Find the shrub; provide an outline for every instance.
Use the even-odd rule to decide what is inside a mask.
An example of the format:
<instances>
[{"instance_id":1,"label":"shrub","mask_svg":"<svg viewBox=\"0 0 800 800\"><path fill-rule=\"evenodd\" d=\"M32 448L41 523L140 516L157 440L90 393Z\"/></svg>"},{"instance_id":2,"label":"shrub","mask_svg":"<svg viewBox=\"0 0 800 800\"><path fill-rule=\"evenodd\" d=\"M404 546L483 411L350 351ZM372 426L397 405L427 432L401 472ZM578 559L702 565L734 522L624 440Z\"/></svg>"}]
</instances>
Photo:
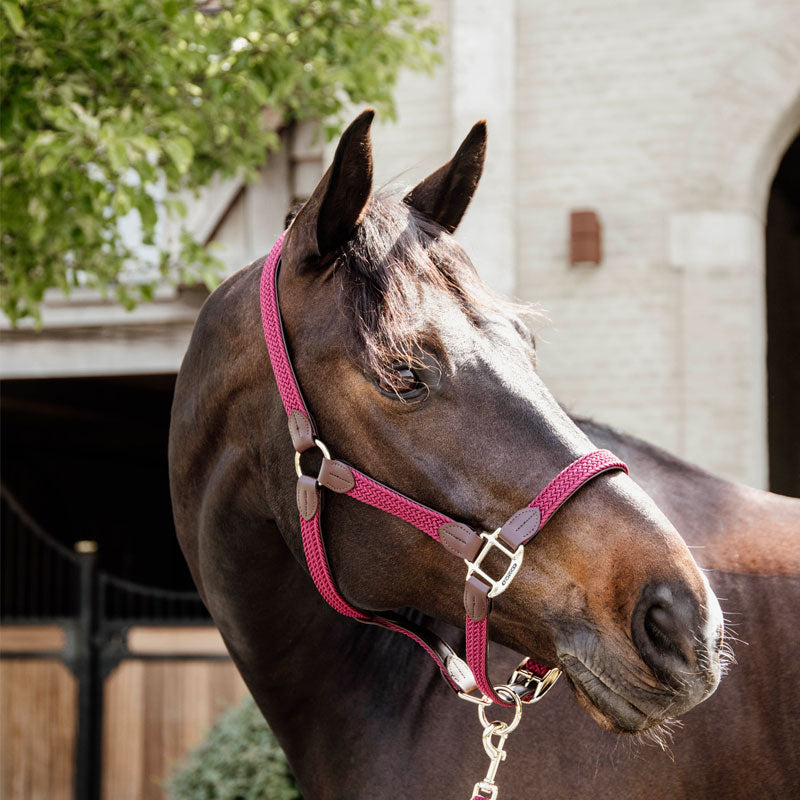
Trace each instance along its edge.
<instances>
[{"instance_id":1,"label":"shrub","mask_svg":"<svg viewBox=\"0 0 800 800\"><path fill-rule=\"evenodd\" d=\"M169 800L297 800L301 797L282 750L253 700L249 697L239 705L226 712L211 729L205 741L189 753L183 762L178 764L165 784Z\"/></svg>"}]
</instances>

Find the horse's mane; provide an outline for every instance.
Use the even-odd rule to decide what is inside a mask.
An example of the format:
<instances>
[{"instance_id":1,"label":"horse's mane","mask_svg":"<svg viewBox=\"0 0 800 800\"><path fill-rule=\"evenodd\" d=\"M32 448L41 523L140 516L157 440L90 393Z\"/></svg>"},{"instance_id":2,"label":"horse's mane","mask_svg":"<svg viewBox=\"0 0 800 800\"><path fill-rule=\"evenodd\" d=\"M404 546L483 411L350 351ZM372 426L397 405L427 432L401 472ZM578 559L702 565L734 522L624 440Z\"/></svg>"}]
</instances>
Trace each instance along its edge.
<instances>
[{"instance_id":1,"label":"horse's mane","mask_svg":"<svg viewBox=\"0 0 800 800\"><path fill-rule=\"evenodd\" d=\"M431 290L444 293L454 300L472 325L480 327L491 313L501 314L521 325L518 318L528 309L498 297L482 282L469 258L453 236L432 220L386 192L371 197L361 222L335 259L334 276L338 283L342 310L352 326L352 341L358 344L358 356L366 372L388 389L395 389L399 372L391 366L400 363L411 366L419 364L423 352L430 356L442 349L435 329L423 315L423 299Z\"/></svg>"}]
</instances>

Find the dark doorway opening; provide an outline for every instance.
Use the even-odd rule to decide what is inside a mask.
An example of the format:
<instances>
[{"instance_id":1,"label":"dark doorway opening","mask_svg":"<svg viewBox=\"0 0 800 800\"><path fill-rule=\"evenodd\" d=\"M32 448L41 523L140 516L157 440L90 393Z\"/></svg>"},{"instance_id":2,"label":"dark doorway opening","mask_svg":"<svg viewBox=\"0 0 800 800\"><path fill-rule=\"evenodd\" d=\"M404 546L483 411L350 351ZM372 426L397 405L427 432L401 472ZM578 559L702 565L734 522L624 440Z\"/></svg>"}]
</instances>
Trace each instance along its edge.
<instances>
[{"instance_id":1,"label":"dark doorway opening","mask_svg":"<svg viewBox=\"0 0 800 800\"><path fill-rule=\"evenodd\" d=\"M3 489L43 531L70 549L77 540L93 540L98 543L97 566L114 576L150 586L174 590L190 590L194 587L175 536L168 485L167 440L175 374L156 375L3 381L0 393L0 427Z\"/></svg>"},{"instance_id":2,"label":"dark doorway opening","mask_svg":"<svg viewBox=\"0 0 800 800\"><path fill-rule=\"evenodd\" d=\"M767 217L766 238L766 263L768 408L770 489L781 494L800 497L800 135L797 136L783 157L771 188Z\"/></svg>"}]
</instances>

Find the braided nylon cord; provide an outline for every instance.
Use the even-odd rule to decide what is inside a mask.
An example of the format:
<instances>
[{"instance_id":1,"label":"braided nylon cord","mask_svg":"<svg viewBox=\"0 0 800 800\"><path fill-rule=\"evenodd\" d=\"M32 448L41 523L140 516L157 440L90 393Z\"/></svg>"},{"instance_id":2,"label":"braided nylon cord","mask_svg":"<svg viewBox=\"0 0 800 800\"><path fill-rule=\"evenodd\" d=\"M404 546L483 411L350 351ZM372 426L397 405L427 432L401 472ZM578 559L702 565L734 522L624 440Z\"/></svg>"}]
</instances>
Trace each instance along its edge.
<instances>
[{"instance_id":1,"label":"braided nylon cord","mask_svg":"<svg viewBox=\"0 0 800 800\"><path fill-rule=\"evenodd\" d=\"M276 273L285 234L283 233L270 251L263 266L260 284L260 300L263 328L271 365L287 416L294 410L300 410L311 420L296 381L288 354L282 328L276 289ZM363 621L375 622L382 626L405 635L414 641L430 655L454 690L459 688L450 677L440 656L423 640L413 633L379 616L371 616L363 613L348 603L338 590L332 576L325 552L321 529L319 509L311 520L300 518L303 549L313 582L324 600L340 614ZM391 490L352 470L362 478L359 499L368 504L375 505L379 502L398 507L396 515L438 539L438 525L451 520L399 495L393 502Z\"/></svg>"},{"instance_id":2,"label":"braided nylon cord","mask_svg":"<svg viewBox=\"0 0 800 800\"><path fill-rule=\"evenodd\" d=\"M279 238L266 258L262 271L260 286L260 297L263 328L272 367L283 404L288 415L294 410L302 411L310 420L309 415L294 377L284 340L275 284L277 267L285 235L285 231Z\"/></svg>"},{"instance_id":3,"label":"braided nylon cord","mask_svg":"<svg viewBox=\"0 0 800 800\"><path fill-rule=\"evenodd\" d=\"M439 541L438 529L442 524L453 522L451 518L441 513L432 510L393 490L386 487L351 467L351 471L355 479L355 487L346 494L364 503L386 512L403 520Z\"/></svg>"},{"instance_id":4,"label":"braided nylon cord","mask_svg":"<svg viewBox=\"0 0 800 800\"><path fill-rule=\"evenodd\" d=\"M311 421L310 416L296 382L287 351L282 330L275 286L275 275L284 237L284 232L273 247L264 263L260 285L260 295L263 329L273 370L284 407L288 415L294 410L300 410ZM348 492L349 496L400 518L439 541L438 526L453 520L447 516L431 510L369 478L356 470L352 469L356 482L354 489Z\"/></svg>"},{"instance_id":5,"label":"braided nylon cord","mask_svg":"<svg viewBox=\"0 0 800 800\"><path fill-rule=\"evenodd\" d=\"M309 521L301 517L301 528L303 547L310 573L315 585L322 596L329 605L342 615L364 620L371 618L349 604L341 595L335 586L325 554L321 531L319 510Z\"/></svg>"},{"instance_id":6,"label":"braided nylon cord","mask_svg":"<svg viewBox=\"0 0 800 800\"><path fill-rule=\"evenodd\" d=\"M543 489L528 506L538 508L541 514L538 531L566 501L573 494L590 480L607 471L620 469L627 473L627 465L608 450L596 450L578 459L563 470ZM502 700L494 691L487 675L487 655L488 641L487 618L475 623L467 614L466 619L466 640L467 662L480 690L494 702L504 706L511 706L512 704ZM532 661L536 667L546 670L544 666Z\"/></svg>"},{"instance_id":7,"label":"braided nylon cord","mask_svg":"<svg viewBox=\"0 0 800 800\"><path fill-rule=\"evenodd\" d=\"M604 472L619 469L628 474L628 466L608 450L603 449L592 452L578 459L563 470L542 490L530 504L530 507L536 507L541 511L540 529L561 505L590 479Z\"/></svg>"},{"instance_id":8,"label":"braided nylon cord","mask_svg":"<svg viewBox=\"0 0 800 800\"><path fill-rule=\"evenodd\" d=\"M301 529L304 552L312 579L318 591L329 606L342 615L363 621L373 622L391 630L404 634L422 647L437 664L443 675L455 690L459 689L447 673L445 664L437 653L424 641L412 632L401 627L379 616L370 616L358 610L348 603L339 592L331 575L324 548L321 531L319 510L309 521L301 517Z\"/></svg>"},{"instance_id":9,"label":"braided nylon cord","mask_svg":"<svg viewBox=\"0 0 800 800\"><path fill-rule=\"evenodd\" d=\"M424 649L428 654L437 664L443 677L447 680L453 690L457 692L461 689L449 675L445 664L437 653L423 640L411 631L396 625L385 619L380 617L376 617L375 621L379 622L382 626L394 631L401 633L411 639Z\"/></svg>"},{"instance_id":10,"label":"braided nylon cord","mask_svg":"<svg viewBox=\"0 0 800 800\"><path fill-rule=\"evenodd\" d=\"M495 693L487 674L487 625L488 619L486 618L478 622L473 621L467 614L466 619L466 651L467 663L472 672L479 690L492 701L504 706L514 705L503 700Z\"/></svg>"}]
</instances>

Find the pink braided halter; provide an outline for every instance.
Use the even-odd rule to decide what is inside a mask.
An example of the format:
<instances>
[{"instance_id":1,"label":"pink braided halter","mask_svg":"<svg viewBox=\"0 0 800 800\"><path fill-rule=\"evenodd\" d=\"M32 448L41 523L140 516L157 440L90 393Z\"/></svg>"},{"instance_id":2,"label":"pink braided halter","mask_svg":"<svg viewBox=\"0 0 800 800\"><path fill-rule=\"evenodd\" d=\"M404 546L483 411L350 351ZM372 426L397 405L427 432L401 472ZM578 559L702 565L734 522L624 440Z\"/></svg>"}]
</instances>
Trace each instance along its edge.
<instances>
[{"instance_id":1,"label":"pink braided halter","mask_svg":"<svg viewBox=\"0 0 800 800\"><path fill-rule=\"evenodd\" d=\"M277 241L264 262L260 286L262 322L272 368L289 421L289 427L296 453L295 462L298 476L297 495L303 547L311 577L324 600L340 614L403 633L422 647L432 657L450 686L468 699L480 701L469 694L477 688L484 695L482 702L494 702L506 706L513 705L498 696L486 674L487 652L487 619L493 599L510 585L522 560L523 548L566 500L590 480L607 471L627 469L626 465L607 450L596 450L577 459L554 478L525 509L518 512L493 534L480 533L387 487L341 461L331 459L326 447L316 436L316 430L293 371L283 331L277 295L277 278L284 233ZM445 643L431 632L396 615L367 613L352 606L338 591L328 564L322 536L320 495L322 487L348 496L400 518L433 538L452 553L466 559L468 570L465 594L466 618L466 663ZM543 684L549 669L527 658L508 683L524 702L538 699L551 684ZM509 558L510 566L500 580L491 579L481 568L482 559L492 548L497 548ZM316 479L301 472L299 454L316 447L323 451L323 464Z\"/></svg>"}]
</instances>

